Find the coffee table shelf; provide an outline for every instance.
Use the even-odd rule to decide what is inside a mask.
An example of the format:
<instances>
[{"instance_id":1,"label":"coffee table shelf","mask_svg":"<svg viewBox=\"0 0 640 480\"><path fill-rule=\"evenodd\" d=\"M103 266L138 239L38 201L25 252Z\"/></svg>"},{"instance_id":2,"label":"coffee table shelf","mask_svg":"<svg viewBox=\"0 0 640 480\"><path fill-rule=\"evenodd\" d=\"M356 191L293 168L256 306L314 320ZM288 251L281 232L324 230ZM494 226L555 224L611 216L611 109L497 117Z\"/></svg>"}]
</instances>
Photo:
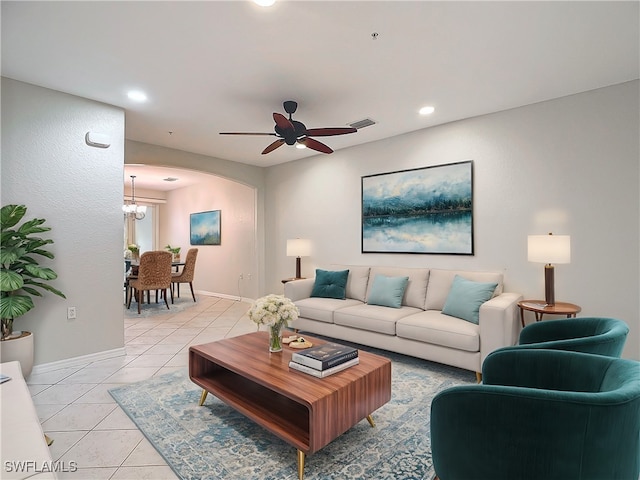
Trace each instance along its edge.
<instances>
[{"instance_id":1,"label":"coffee table shelf","mask_svg":"<svg viewBox=\"0 0 640 480\"><path fill-rule=\"evenodd\" d=\"M238 411L296 448L303 451L309 451L309 409L302 405L280 394L231 371L220 367L216 369L209 369L205 376L201 376L196 373L192 377L192 381ZM261 399L258 403L247 400L252 398Z\"/></svg>"}]
</instances>

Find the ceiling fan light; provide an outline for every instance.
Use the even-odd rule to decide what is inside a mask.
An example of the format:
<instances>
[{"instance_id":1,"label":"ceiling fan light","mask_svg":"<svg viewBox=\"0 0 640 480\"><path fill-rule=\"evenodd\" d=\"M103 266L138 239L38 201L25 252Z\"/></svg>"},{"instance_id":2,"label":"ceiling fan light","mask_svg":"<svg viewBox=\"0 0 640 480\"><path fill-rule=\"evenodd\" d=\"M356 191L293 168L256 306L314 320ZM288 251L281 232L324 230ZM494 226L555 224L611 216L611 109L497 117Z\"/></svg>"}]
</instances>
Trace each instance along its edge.
<instances>
[{"instance_id":1,"label":"ceiling fan light","mask_svg":"<svg viewBox=\"0 0 640 480\"><path fill-rule=\"evenodd\" d=\"M299 141L296 145L296 148L299 149L305 149L307 148L305 144L300 142Z\"/></svg>"}]
</instances>

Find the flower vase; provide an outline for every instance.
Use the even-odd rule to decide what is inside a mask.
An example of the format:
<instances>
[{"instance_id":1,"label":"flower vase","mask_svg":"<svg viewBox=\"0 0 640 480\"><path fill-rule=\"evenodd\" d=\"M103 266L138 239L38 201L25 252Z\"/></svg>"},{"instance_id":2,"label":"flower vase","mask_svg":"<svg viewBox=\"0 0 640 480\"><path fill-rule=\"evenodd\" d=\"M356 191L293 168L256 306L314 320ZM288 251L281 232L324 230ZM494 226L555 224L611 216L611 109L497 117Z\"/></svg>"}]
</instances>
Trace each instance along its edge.
<instances>
[{"instance_id":1,"label":"flower vase","mask_svg":"<svg viewBox=\"0 0 640 480\"><path fill-rule=\"evenodd\" d=\"M269 352L280 352L283 350L282 343L282 334L283 324L277 324L269 327Z\"/></svg>"}]
</instances>

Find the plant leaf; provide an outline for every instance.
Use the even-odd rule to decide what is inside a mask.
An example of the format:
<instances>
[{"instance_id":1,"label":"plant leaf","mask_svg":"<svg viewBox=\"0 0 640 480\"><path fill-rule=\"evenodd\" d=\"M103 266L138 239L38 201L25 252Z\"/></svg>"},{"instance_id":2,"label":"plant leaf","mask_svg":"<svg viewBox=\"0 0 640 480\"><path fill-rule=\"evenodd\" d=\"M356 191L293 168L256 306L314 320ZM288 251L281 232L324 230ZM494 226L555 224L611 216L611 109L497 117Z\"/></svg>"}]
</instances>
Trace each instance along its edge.
<instances>
[{"instance_id":1,"label":"plant leaf","mask_svg":"<svg viewBox=\"0 0 640 480\"><path fill-rule=\"evenodd\" d=\"M29 296L21 295L11 295L7 296L3 296L0 300L0 318L12 319L23 315L33 308L34 308L34 304L32 300Z\"/></svg>"},{"instance_id":2,"label":"plant leaf","mask_svg":"<svg viewBox=\"0 0 640 480\"><path fill-rule=\"evenodd\" d=\"M2 268L0 271L0 291L4 292L8 292L12 291L17 290L23 287L24 283L23 277L17 273L13 271Z\"/></svg>"},{"instance_id":3,"label":"plant leaf","mask_svg":"<svg viewBox=\"0 0 640 480\"><path fill-rule=\"evenodd\" d=\"M1 208L0 213L0 222L2 230L3 231L16 225L25 215L27 210L26 206L22 205L6 205Z\"/></svg>"}]
</instances>

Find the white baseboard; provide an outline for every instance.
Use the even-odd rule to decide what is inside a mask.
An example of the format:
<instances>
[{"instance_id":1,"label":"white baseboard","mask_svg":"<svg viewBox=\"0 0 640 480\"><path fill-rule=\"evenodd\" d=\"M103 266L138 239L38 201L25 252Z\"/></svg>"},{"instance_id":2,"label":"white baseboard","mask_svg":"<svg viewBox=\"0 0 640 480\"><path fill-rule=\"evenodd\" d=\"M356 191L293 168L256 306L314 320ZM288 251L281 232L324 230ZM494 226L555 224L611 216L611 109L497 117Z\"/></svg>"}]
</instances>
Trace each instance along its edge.
<instances>
[{"instance_id":1,"label":"white baseboard","mask_svg":"<svg viewBox=\"0 0 640 480\"><path fill-rule=\"evenodd\" d=\"M211 292L199 290L196 290L195 292L202 295L209 296L218 297L246 303L253 303L253 299L220 293Z\"/></svg>"},{"instance_id":2,"label":"white baseboard","mask_svg":"<svg viewBox=\"0 0 640 480\"><path fill-rule=\"evenodd\" d=\"M125 347L115 349L81 356L33 366L32 374L44 373L69 367L81 366L93 362L126 355ZM197 294L208 296L218 297L251 304L253 299L225 294L199 290L195 290Z\"/></svg>"},{"instance_id":3,"label":"white baseboard","mask_svg":"<svg viewBox=\"0 0 640 480\"><path fill-rule=\"evenodd\" d=\"M81 366L87 365L89 363L116 357L123 356L126 354L124 347L115 349L99 352L48 363L36 365L34 366L31 374L39 374L70 367Z\"/></svg>"}]
</instances>

